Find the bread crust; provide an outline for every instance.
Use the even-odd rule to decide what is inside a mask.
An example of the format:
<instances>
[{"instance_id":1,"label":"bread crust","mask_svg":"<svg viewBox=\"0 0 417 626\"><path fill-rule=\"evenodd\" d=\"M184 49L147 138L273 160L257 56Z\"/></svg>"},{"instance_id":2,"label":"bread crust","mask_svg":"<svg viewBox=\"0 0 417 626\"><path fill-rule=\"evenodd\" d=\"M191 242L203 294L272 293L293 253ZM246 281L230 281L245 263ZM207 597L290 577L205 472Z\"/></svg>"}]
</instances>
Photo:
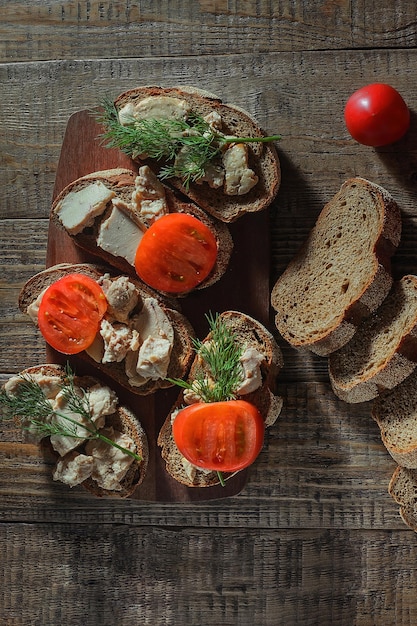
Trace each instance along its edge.
<instances>
[{"instance_id":1,"label":"bread crust","mask_svg":"<svg viewBox=\"0 0 417 626\"><path fill-rule=\"evenodd\" d=\"M171 322L174 330L174 343L168 373L168 377L177 378L186 375L194 357L192 343L195 333L190 323L181 312L173 308L173 303L163 299L156 293L129 277L129 281L135 285L142 297L152 297L156 298ZM23 287L19 295L18 304L21 311L26 314L29 306L45 288L60 278L74 272L84 274L95 280L108 273L108 269L98 265L90 264L69 264L63 263L51 267L33 276ZM131 386L125 373L123 363L97 363L84 351L76 355L130 391L138 395L147 395L159 390L173 385L168 380L164 379L149 381L140 387ZM118 276L112 276L114 280Z\"/></svg>"},{"instance_id":2,"label":"bread crust","mask_svg":"<svg viewBox=\"0 0 417 626\"><path fill-rule=\"evenodd\" d=\"M394 460L401 466L409 468L417 468L417 370L414 370L404 381L389 392L379 397L373 402L372 411L372 416L380 428L382 442Z\"/></svg>"},{"instance_id":3,"label":"bread crust","mask_svg":"<svg viewBox=\"0 0 417 626\"><path fill-rule=\"evenodd\" d=\"M406 525L416 532L417 532L417 470L397 466L393 473L388 486L388 492L396 503L400 505L399 512L400 516Z\"/></svg>"},{"instance_id":4,"label":"bread crust","mask_svg":"<svg viewBox=\"0 0 417 626\"><path fill-rule=\"evenodd\" d=\"M131 495L143 481L145 477L149 461L149 448L146 434L139 420L129 408L122 405L118 405L114 414L106 417L106 426L113 426L120 432L125 433L131 437L136 445L136 452L141 457L141 461L134 460L127 473L121 482L121 491L106 490L100 487L93 479L89 478L80 484L81 486L91 493L97 496L110 496L120 498L125 498ZM64 368L56 364L42 364L24 369L20 374L29 376L35 374L39 374L55 376L60 376L63 381L66 377ZM88 376L74 376L74 383L84 389L92 386L96 384L105 385L101 381L94 377ZM54 456L58 459L59 455L53 450Z\"/></svg>"},{"instance_id":5,"label":"bread crust","mask_svg":"<svg viewBox=\"0 0 417 626\"><path fill-rule=\"evenodd\" d=\"M351 341L338 351L331 354L329 358L329 375L333 390L338 397L346 402L355 403L368 401L387 391L396 387L414 371L417 365L417 276L407 275L397 282L384 302L372 316L363 321Z\"/></svg>"},{"instance_id":6,"label":"bread crust","mask_svg":"<svg viewBox=\"0 0 417 626\"><path fill-rule=\"evenodd\" d=\"M398 206L389 193L378 185L358 177L347 180L338 192L323 208L308 238L272 289L271 303L276 312L275 324L282 337L294 347L308 349L321 356L326 356L342 347L353 337L359 323L379 307L387 295L392 285L391 266L391 257L399 244L401 232L401 216ZM338 218L335 212L340 211L340 227L350 234L349 213L341 214L351 193L358 193L358 189L363 190L374 204L379 219L372 243L371 258L367 259L370 267L366 278L353 287L349 275L354 270L356 259L351 258L346 269L346 275L332 281L341 280L340 298L325 281L330 276L335 260L332 256L335 240L328 233ZM314 302L315 293L319 294L325 308L320 316ZM310 268L320 253L323 263L313 272ZM297 323L298 317L308 320L308 324ZM304 330L311 327L310 333ZM356 254L353 249L349 254Z\"/></svg>"},{"instance_id":7,"label":"bread crust","mask_svg":"<svg viewBox=\"0 0 417 626\"><path fill-rule=\"evenodd\" d=\"M275 385L278 374L283 365L283 359L281 351L273 336L260 322L245 314L235 311L226 311L219 316L235 333L239 343L257 347L266 357L261 367L262 377L262 386L255 391L240 397L256 406L264 419L266 428L271 426L277 419L281 411L283 402L281 397L275 394ZM189 487L207 487L219 484L219 479L216 472L207 472L197 469L192 477L186 472L182 463L182 457L173 439L171 417L174 411L184 405L184 398L182 390L165 421L160 431L157 442L161 449L161 456L165 460L167 472L177 481ZM188 380L192 379L198 361L194 360L189 373ZM225 479L229 478L235 474L226 474ZM210 333L205 340L210 340Z\"/></svg>"},{"instance_id":8,"label":"bread crust","mask_svg":"<svg viewBox=\"0 0 417 626\"><path fill-rule=\"evenodd\" d=\"M63 230L77 246L126 274L135 276L139 280L132 265L122 257L115 256L97 246L96 239L101 221L105 218L105 214L97 217L93 227L74 235L68 232L64 227L57 214L57 210L62 200L72 191L78 190L92 182L101 182L116 193L117 196L129 203L135 184L136 172L125 168L113 168L115 169L97 171L78 178L65 187L55 199L52 205L50 213L50 220L58 230ZM195 204L182 198L178 193L164 185L168 209L170 213L186 213L194 216L206 225L211 231L215 237L218 249L216 262L208 277L194 289L198 290L203 289L212 285L222 277L228 266L233 249L233 240L227 225L208 215Z\"/></svg>"},{"instance_id":9,"label":"bread crust","mask_svg":"<svg viewBox=\"0 0 417 626\"><path fill-rule=\"evenodd\" d=\"M240 196L227 196L222 189L213 189L205 184L192 183L186 189L178 178L169 178L169 185L180 191L197 204L205 211L223 222L233 222L244 214L264 210L273 202L279 190L281 179L280 163L276 149L273 143L248 143L249 153L249 165L255 172L260 180L247 194ZM115 99L115 105L118 110L130 101L137 102L147 97L165 95L178 98L186 101L191 105L193 112L204 115L214 111L218 112L222 118L225 134L235 136L265 136L266 134L250 114L237 106L223 103L219 97L197 88L186 86L163 87L159 86L141 86L122 93ZM145 161L157 174L161 168L161 163L149 159Z\"/></svg>"}]
</instances>

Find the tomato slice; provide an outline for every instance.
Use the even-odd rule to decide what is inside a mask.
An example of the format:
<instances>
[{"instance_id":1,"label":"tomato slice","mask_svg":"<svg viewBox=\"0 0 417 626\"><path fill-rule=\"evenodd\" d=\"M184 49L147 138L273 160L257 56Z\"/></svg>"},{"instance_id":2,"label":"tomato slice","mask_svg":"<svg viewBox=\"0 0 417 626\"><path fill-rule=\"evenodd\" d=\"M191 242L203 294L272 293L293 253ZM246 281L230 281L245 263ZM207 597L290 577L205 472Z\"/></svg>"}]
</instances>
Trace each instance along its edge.
<instances>
[{"instance_id":1,"label":"tomato slice","mask_svg":"<svg viewBox=\"0 0 417 626\"><path fill-rule=\"evenodd\" d=\"M103 291L96 281L83 274L74 273L63 277L48 287L42 298L38 314L38 324L41 332L48 344L58 351L67 354L77 354L91 345L99 329L100 323L107 308L107 301Z\"/></svg>"},{"instance_id":2,"label":"tomato slice","mask_svg":"<svg viewBox=\"0 0 417 626\"><path fill-rule=\"evenodd\" d=\"M173 434L176 445L183 456L195 466L214 471L235 472L248 466L255 460L262 448L264 437L264 422L260 413L254 405L242 400L231 400L222 402L208 403L197 403L180 410L173 423Z\"/></svg>"},{"instance_id":3,"label":"tomato slice","mask_svg":"<svg viewBox=\"0 0 417 626\"><path fill-rule=\"evenodd\" d=\"M171 293L183 293L191 290L203 281L210 273L215 263L217 255L217 243L215 237L210 229L198 219L188 214L178 213L172 213L164 216L155 221L144 234L138 247L135 260L135 268L138 275L143 281L156 290Z\"/></svg>"}]
</instances>

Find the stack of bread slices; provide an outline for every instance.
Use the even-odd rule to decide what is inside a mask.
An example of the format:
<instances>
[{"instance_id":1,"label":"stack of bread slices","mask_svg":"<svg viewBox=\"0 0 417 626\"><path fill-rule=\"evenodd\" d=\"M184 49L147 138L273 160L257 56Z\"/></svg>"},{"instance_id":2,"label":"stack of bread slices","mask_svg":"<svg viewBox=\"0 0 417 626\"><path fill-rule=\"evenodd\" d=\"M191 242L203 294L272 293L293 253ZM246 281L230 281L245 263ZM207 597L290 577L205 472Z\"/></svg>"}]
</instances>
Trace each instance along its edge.
<instances>
[{"instance_id":1,"label":"stack of bread slices","mask_svg":"<svg viewBox=\"0 0 417 626\"><path fill-rule=\"evenodd\" d=\"M372 402L371 414L380 428L382 441L398 466L389 484L389 492L400 505L400 514L406 523L417 532L417 276L407 275L394 282L391 271L391 258L399 244L401 235L401 215L398 206L386 190L362 178L353 178L345 182L339 191L322 210L306 242L277 281L272 292L271 301L276 313L276 326L283 338L294 347L307 349L328 359L329 377L333 392L346 403Z\"/></svg>"}]
</instances>

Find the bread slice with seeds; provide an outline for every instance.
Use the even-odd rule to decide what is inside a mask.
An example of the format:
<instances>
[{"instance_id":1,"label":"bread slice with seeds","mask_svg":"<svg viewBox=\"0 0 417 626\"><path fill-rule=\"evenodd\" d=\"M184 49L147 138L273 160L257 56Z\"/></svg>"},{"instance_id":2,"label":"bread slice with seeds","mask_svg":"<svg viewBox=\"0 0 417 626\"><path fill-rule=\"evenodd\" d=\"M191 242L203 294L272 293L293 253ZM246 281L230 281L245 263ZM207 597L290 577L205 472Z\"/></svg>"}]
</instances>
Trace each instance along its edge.
<instances>
[{"instance_id":1,"label":"bread slice with seeds","mask_svg":"<svg viewBox=\"0 0 417 626\"><path fill-rule=\"evenodd\" d=\"M417 468L417 370L414 370L405 380L389 392L375 399L372 408L372 416L380 428L382 441L390 454L399 465L410 468Z\"/></svg>"},{"instance_id":2,"label":"bread slice with seeds","mask_svg":"<svg viewBox=\"0 0 417 626\"><path fill-rule=\"evenodd\" d=\"M331 384L336 395L344 401L354 403L368 401L397 386L413 372L417 365L417 276L407 275L395 283L387 298L373 315L362 322L352 339L343 347L329 356L329 372Z\"/></svg>"},{"instance_id":3,"label":"bread slice with seeds","mask_svg":"<svg viewBox=\"0 0 417 626\"><path fill-rule=\"evenodd\" d=\"M278 330L284 339L296 348L307 348L320 355L328 355L349 341L354 334L359 322L377 309L388 293L392 284L390 260L400 241L401 219L399 208L388 192L379 186L362 178L353 178L346 181L338 192L323 208L307 240L273 287L271 298L272 305L276 312L275 322Z\"/></svg>"},{"instance_id":4,"label":"bread slice with seeds","mask_svg":"<svg viewBox=\"0 0 417 626\"><path fill-rule=\"evenodd\" d=\"M394 471L388 486L388 491L391 496L400 506L399 512L401 517L405 524L413 530L417 532L417 469L406 468L398 466Z\"/></svg>"}]
</instances>

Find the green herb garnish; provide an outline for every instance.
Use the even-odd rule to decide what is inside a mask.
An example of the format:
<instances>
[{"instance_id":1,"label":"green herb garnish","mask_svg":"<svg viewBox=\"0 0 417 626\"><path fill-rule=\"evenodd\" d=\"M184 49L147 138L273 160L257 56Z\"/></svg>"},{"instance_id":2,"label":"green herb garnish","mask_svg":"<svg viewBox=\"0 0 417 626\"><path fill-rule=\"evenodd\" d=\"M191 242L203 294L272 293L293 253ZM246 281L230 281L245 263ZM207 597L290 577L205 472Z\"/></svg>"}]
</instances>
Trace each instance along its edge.
<instances>
[{"instance_id":1,"label":"green herb garnish","mask_svg":"<svg viewBox=\"0 0 417 626\"><path fill-rule=\"evenodd\" d=\"M22 381L17 390L16 395L8 394L3 389L0 393L0 404L2 408L1 419L19 418L22 428L43 437L53 435L70 437L82 440L91 440L98 439L120 450L138 461L142 460L140 456L134 452L121 446L101 433L92 419L88 392L81 390L75 386L73 373L68 363L65 370L65 377L61 389L69 410L78 415L88 423L81 423L62 412L53 409L52 405L46 397L40 385L29 375L21 375ZM85 435L79 435L79 428L85 429Z\"/></svg>"},{"instance_id":2,"label":"green herb garnish","mask_svg":"<svg viewBox=\"0 0 417 626\"><path fill-rule=\"evenodd\" d=\"M234 143L266 143L281 140L281 135L249 137L228 136L216 131L201 115L191 113L187 119L169 119L171 118L137 120L132 118L132 123L128 125L122 125L119 120L118 112L113 102L108 99L103 99L101 113L95 118L104 128L104 132L100 137L106 146L110 148L117 148L134 159L144 155L149 158L165 162L158 175L162 179L176 177L180 178L186 188L192 183L204 177L207 166L218 158L226 145Z\"/></svg>"},{"instance_id":3,"label":"green herb garnish","mask_svg":"<svg viewBox=\"0 0 417 626\"><path fill-rule=\"evenodd\" d=\"M197 367L193 381L185 381L181 379L171 379L172 382L183 388L194 392L200 397L202 402L218 402L236 399L235 392L242 380L242 369L240 361L243 349L237 340L233 332L218 315L208 314L207 318L210 330L210 340L203 342L197 338L193 342L195 351L201 361L201 365Z\"/></svg>"}]
</instances>

